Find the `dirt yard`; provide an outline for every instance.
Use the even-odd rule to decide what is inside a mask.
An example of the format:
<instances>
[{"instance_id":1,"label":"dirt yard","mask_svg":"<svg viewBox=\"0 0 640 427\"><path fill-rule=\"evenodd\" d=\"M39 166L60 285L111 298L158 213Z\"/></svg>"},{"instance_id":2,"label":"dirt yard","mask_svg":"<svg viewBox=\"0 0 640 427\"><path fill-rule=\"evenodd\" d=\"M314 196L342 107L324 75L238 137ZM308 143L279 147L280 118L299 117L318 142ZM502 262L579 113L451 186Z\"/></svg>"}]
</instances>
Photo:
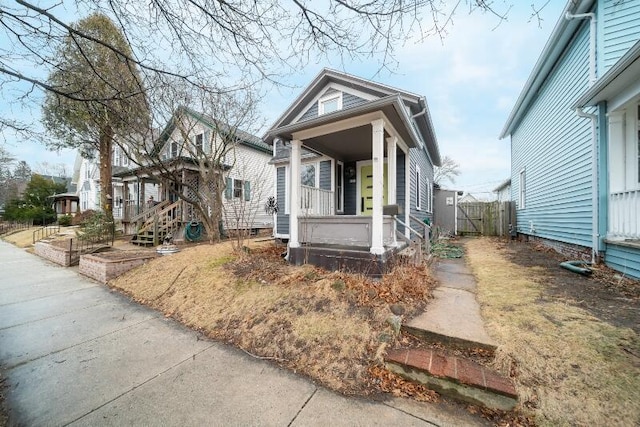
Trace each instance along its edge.
<instances>
[{"instance_id":1,"label":"dirt yard","mask_svg":"<svg viewBox=\"0 0 640 427\"><path fill-rule=\"evenodd\" d=\"M535 244L484 239L468 240L465 245L467 260L478 280L478 296L489 333L500 343L495 363L496 367L510 372L516 382L523 410L532 412L538 425L640 425L640 303L640 283L622 278L616 272L599 266L590 279L563 269L558 265L564 258L553 251Z\"/></svg>"}]
</instances>

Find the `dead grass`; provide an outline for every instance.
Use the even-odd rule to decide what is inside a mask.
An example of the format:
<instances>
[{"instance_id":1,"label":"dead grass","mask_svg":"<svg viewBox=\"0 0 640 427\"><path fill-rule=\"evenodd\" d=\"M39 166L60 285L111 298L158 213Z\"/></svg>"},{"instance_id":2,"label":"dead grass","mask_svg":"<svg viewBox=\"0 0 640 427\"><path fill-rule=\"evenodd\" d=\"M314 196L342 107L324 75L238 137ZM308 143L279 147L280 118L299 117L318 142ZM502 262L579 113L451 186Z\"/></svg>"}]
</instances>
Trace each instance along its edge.
<instances>
[{"instance_id":1,"label":"dead grass","mask_svg":"<svg viewBox=\"0 0 640 427\"><path fill-rule=\"evenodd\" d=\"M408 317L424 308L434 283L426 268L400 267L380 281L343 273L325 271L308 266L292 267L280 257L283 247L275 248L272 243L262 244L251 243L250 251L241 255L234 253L229 243L186 248L181 252L152 261L112 281L110 285L204 333L210 337L230 343L258 357L274 360L293 371L305 374L333 389L348 394L368 394L381 390L374 385L381 383L368 371L380 361L385 347L397 339L387 321L391 313L389 304L402 304Z\"/></svg>"},{"instance_id":2,"label":"dead grass","mask_svg":"<svg viewBox=\"0 0 640 427\"><path fill-rule=\"evenodd\" d=\"M580 308L557 299L546 297L544 290L544 268L518 266L506 260L496 242L486 239L468 241L466 246L469 263L478 280L478 296L489 333L501 343L496 356L496 367L514 377L523 407L533 412L539 425L639 425L640 419L640 338L630 329L616 327L602 321Z\"/></svg>"},{"instance_id":3,"label":"dead grass","mask_svg":"<svg viewBox=\"0 0 640 427\"><path fill-rule=\"evenodd\" d=\"M33 246L33 233L36 228L30 228L32 229L27 229L16 232L3 237L3 241L4 240L17 246L21 248L27 248Z\"/></svg>"}]
</instances>

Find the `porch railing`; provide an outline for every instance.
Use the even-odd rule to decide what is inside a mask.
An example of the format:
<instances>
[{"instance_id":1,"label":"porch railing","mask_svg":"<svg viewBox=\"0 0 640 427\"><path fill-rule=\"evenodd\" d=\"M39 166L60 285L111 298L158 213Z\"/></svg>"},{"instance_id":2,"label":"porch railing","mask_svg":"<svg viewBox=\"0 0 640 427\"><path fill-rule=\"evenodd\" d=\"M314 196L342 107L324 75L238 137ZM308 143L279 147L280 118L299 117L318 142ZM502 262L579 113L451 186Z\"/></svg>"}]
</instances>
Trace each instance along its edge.
<instances>
[{"instance_id":1,"label":"porch railing","mask_svg":"<svg viewBox=\"0 0 640 427\"><path fill-rule=\"evenodd\" d=\"M311 216L328 216L334 214L334 193L333 191L302 185L300 188L300 207L302 215Z\"/></svg>"},{"instance_id":2,"label":"porch railing","mask_svg":"<svg viewBox=\"0 0 640 427\"><path fill-rule=\"evenodd\" d=\"M640 239L640 190L630 190L621 192L611 193L609 201L609 229L607 235L611 238L634 239Z\"/></svg>"}]
</instances>

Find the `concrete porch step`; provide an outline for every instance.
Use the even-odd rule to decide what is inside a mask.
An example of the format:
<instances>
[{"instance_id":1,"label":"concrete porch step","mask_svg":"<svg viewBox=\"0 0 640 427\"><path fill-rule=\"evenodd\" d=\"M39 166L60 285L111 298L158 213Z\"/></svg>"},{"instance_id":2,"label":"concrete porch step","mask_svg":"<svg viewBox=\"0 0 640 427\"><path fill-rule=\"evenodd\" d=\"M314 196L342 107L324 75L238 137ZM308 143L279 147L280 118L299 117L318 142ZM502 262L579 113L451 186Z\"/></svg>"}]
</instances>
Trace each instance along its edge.
<instances>
[{"instance_id":1,"label":"concrete porch step","mask_svg":"<svg viewBox=\"0 0 640 427\"><path fill-rule=\"evenodd\" d=\"M502 410L512 410L517 403L518 396L513 382L497 373L470 360L461 357L451 356L437 350L425 349L396 349L388 352L385 358L386 365L389 370L408 379L419 383L448 397L474 404Z\"/></svg>"}]
</instances>

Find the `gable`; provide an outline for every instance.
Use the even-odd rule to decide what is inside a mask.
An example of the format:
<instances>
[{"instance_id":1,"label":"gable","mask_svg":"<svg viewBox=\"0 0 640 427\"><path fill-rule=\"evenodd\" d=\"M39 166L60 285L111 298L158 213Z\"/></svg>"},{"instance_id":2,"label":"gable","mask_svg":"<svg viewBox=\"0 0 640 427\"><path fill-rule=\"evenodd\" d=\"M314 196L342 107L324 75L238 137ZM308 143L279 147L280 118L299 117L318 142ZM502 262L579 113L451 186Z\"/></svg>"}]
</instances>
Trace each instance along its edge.
<instances>
[{"instance_id":1,"label":"gable","mask_svg":"<svg viewBox=\"0 0 640 427\"><path fill-rule=\"evenodd\" d=\"M326 100L339 99L340 110L344 110L350 108L363 104L370 100L379 99L379 97L374 96L353 89L349 89L340 84L330 83L321 90L305 107L301 108L302 113L293 119L291 123L300 122L318 117L321 113L320 108L321 104Z\"/></svg>"}]
</instances>

